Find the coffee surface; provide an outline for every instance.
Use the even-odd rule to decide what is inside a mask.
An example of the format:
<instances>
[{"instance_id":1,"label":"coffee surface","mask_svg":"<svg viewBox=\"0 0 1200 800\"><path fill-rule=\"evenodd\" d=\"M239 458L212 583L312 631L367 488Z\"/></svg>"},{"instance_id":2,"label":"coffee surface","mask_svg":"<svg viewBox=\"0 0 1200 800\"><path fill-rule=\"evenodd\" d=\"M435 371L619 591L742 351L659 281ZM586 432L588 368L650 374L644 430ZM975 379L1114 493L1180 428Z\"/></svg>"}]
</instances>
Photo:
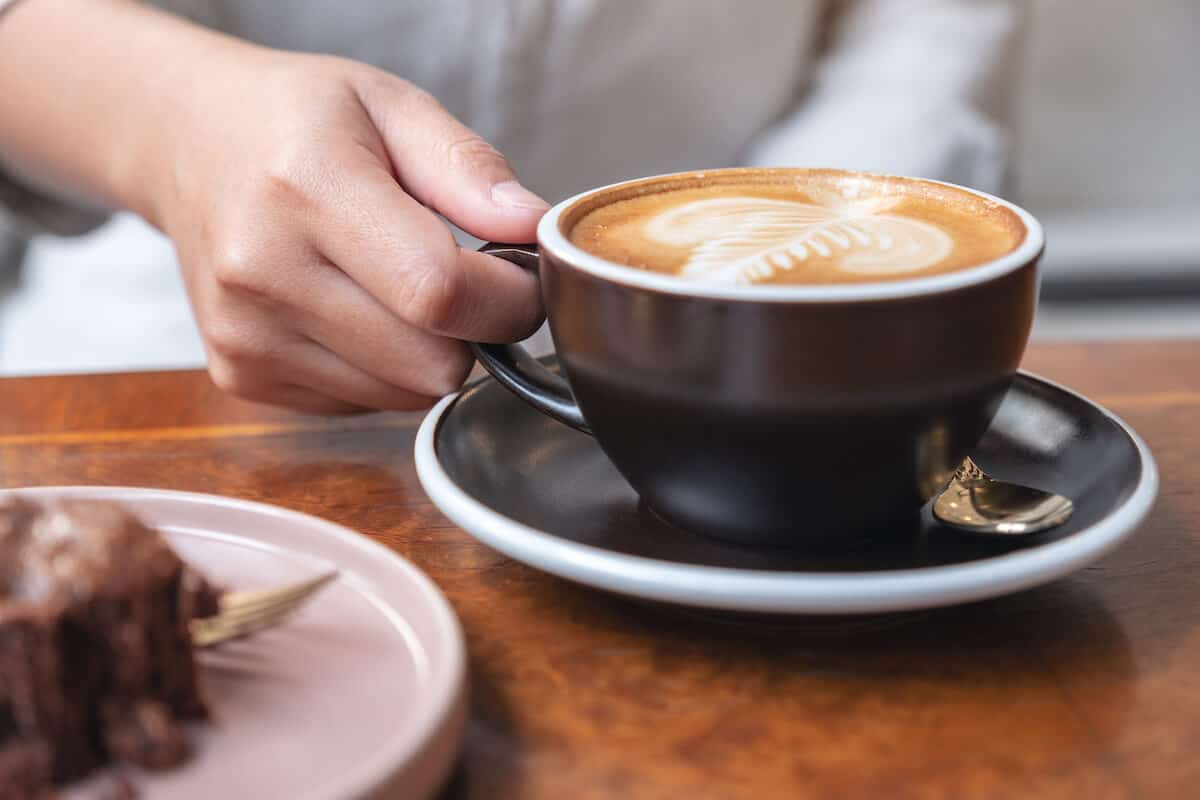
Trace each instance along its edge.
<instances>
[{"instance_id":1,"label":"coffee surface","mask_svg":"<svg viewBox=\"0 0 1200 800\"><path fill-rule=\"evenodd\" d=\"M564 227L571 242L590 253L619 264L700 282L729 285L858 283L920 277L976 266L1016 249L1026 234L1021 218L1003 206L964 190L924 181L827 170L732 170L631 184L589 198L567 212Z\"/></svg>"}]
</instances>

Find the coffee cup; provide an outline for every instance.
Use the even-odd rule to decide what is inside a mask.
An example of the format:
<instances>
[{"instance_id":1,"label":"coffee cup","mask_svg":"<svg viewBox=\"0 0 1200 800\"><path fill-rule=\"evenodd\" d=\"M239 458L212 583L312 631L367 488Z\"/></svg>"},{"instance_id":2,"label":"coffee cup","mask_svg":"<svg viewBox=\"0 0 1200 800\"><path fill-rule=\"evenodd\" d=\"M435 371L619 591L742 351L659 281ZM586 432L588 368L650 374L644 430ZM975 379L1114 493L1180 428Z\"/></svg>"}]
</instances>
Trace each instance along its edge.
<instances>
[{"instance_id":1,"label":"coffee cup","mask_svg":"<svg viewBox=\"0 0 1200 800\"><path fill-rule=\"evenodd\" d=\"M835 170L725 169L650 177L591 190L556 204L539 223L536 245L488 244L483 250L537 272L560 369L555 373L516 344L472 344L478 360L499 382L549 417L591 435L652 512L681 529L750 545L837 546L859 537L911 529L909 524L985 431L1018 368L1034 318L1043 232L1029 212L991 195L941 182Z\"/></svg>"}]
</instances>

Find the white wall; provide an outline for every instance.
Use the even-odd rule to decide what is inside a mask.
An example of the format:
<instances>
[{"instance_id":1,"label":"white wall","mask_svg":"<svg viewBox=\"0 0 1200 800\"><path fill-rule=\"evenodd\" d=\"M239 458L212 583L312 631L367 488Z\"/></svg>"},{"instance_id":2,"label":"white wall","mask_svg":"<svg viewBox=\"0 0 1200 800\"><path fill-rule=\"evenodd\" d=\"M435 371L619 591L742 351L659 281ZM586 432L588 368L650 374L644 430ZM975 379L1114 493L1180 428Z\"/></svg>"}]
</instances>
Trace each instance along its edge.
<instances>
[{"instance_id":1,"label":"white wall","mask_svg":"<svg viewBox=\"0 0 1200 800\"><path fill-rule=\"evenodd\" d=\"M1048 278L1087 277L1116 270L1194 274L1200 284L1200 0L1032 0L1023 80L1015 189L1020 201L1047 223L1048 235Z\"/></svg>"}]
</instances>

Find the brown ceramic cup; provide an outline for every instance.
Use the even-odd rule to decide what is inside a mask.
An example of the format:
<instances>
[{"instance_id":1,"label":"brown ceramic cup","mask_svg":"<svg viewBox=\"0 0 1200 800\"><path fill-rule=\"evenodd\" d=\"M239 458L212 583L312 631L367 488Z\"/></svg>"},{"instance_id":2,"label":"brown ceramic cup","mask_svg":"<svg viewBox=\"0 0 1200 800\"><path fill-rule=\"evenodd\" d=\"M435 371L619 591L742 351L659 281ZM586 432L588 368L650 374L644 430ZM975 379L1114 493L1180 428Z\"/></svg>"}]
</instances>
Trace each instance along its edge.
<instances>
[{"instance_id":1,"label":"brown ceramic cup","mask_svg":"<svg viewBox=\"0 0 1200 800\"><path fill-rule=\"evenodd\" d=\"M606 195L649 184L696 180L697 172L623 183L591 191L559 203L541 219L537 245L487 245L484 250L538 272L561 373L553 373L517 345L474 344L477 359L497 380L540 411L592 436L652 511L680 528L742 543L807 546L849 543L860 535L905 529L984 432L1016 371L1026 345L1036 305L1042 227L1028 212L997 198L973 192L1014 212L1025 228L1023 241L1012 252L986 263L930 277L814 286L721 286L699 283L608 262L573 245L566 235L580 214Z\"/></svg>"}]
</instances>

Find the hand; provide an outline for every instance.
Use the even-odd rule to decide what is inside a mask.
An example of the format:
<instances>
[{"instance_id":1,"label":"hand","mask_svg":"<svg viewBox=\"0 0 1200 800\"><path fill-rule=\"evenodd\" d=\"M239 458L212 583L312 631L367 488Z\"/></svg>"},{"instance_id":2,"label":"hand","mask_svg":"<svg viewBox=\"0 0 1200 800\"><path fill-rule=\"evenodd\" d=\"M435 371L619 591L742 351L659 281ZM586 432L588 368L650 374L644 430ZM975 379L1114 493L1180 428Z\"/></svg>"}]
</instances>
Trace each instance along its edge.
<instances>
[{"instance_id":1,"label":"hand","mask_svg":"<svg viewBox=\"0 0 1200 800\"><path fill-rule=\"evenodd\" d=\"M358 63L329 57L281 53L227 42L179 93L183 111L164 123L163 140L171 143L147 163L144 212L173 239L208 356L208 369L216 385L242 397L316 413L345 413L371 409L417 409L460 386L473 362L464 340L515 341L533 332L542 319L536 279L508 262L458 247L439 213L479 239L530 242L547 204L520 186L502 155L451 116L433 97L399 78Z\"/></svg>"}]
</instances>

